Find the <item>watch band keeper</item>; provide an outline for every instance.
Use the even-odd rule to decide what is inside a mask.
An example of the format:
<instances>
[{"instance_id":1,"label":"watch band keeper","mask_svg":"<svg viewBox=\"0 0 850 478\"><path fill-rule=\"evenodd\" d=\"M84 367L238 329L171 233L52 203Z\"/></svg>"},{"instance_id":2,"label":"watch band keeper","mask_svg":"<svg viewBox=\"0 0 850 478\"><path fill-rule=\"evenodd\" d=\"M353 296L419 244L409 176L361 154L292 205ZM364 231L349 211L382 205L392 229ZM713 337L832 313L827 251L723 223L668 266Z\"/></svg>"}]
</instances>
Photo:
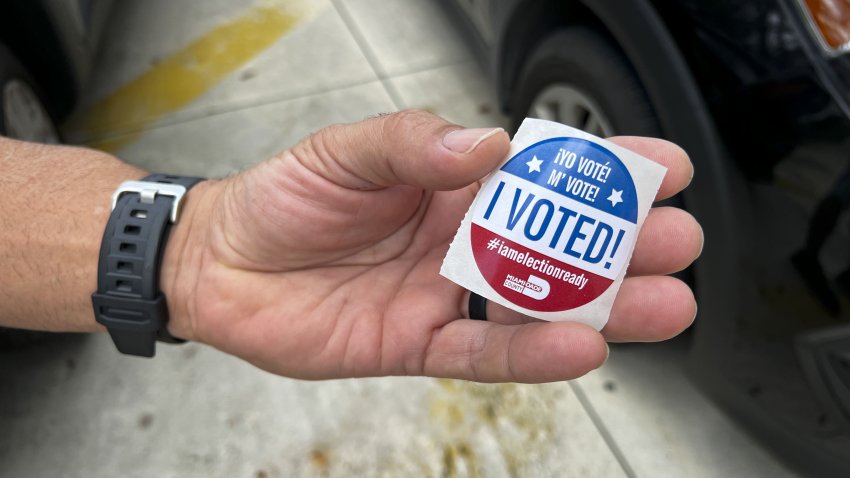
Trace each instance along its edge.
<instances>
[{"instance_id":1,"label":"watch band keeper","mask_svg":"<svg viewBox=\"0 0 850 478\"><path fill-rule=\"evenodd\" d=\"M160 326L160 318L167 315L167 306L164 295L160 294L153 300L147 300L135 298L127 298L109 294L93 293L92 298L97 322L109 326L108 330L118 350L123 353L150 357L154 356L155 344ZM138 341L140 335L149 335L150 340Z\"/></svg>"}]
</instances>

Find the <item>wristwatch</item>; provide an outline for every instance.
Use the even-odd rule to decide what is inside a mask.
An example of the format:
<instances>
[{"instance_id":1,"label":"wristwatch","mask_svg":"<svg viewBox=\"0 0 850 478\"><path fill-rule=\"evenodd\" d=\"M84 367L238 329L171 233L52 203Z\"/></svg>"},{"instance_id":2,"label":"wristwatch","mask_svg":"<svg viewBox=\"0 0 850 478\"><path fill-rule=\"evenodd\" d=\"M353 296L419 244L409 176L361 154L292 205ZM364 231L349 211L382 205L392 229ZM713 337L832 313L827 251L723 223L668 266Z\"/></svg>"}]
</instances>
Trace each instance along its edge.
<instances>
[{"instance_id":1,"label":"wristwatch","mask_svg":"<svg viewBox=\"0 0 850 478\"><path fill-rule=\"evenodd\" d=\"M155 342L182 343L186 341L170 335L167 330L168 314L166 299L159 289L159 274L163 253L171 227L178 220L181 201L186 192L203 178L174 176L154 174L137 181L126 181L119 186L112 197L112 212L108 220L101 245L98 268L97 292L91 294L96 320L105 326L118 350L125 354L148 357L155 355Z\"/></svg>"}]
</instances>

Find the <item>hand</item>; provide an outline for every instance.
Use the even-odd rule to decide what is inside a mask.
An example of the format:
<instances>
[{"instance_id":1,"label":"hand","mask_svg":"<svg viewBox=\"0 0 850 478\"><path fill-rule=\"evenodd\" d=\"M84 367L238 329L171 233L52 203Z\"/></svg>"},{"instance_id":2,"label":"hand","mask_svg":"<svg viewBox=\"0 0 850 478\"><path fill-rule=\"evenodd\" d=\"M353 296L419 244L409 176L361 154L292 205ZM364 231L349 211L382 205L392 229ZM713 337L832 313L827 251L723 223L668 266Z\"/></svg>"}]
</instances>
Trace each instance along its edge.
<instances>
[{"instance_id":1,"label":"hand","mask_svg":"<svg viewBox=\"0 0 850 478\"><path fill-rule=\"evenodd\" d=\"M627 279L623 282L609 321L601 334L584 324L566 322L552 323L533 320L490 302L487 322L467 320L468 292L439 275L440 264L464 214L479 188L478 180L494 169L509 150L509 137L503 130L465 130L426 112L408 111L323 129L292 148L233 178L203 183L190 192L184 213L169 244L163 269L163 283L172 317L169 327L174 335L204 342L277 374L306 379L387 375L425 375L485 381L543 382L575 378L601 365L607 357L607 341L656 341L675 336L692 322L697 308L690 289L678 279L660 275L683 269L697 257L703 244L700 226L688 213L674 208L653 208L640 233ZM657 199L673 195L689 184L693 169L684 150L664 140L624 137L611 140L669 168Z\"/></svg>"}]
</instances>

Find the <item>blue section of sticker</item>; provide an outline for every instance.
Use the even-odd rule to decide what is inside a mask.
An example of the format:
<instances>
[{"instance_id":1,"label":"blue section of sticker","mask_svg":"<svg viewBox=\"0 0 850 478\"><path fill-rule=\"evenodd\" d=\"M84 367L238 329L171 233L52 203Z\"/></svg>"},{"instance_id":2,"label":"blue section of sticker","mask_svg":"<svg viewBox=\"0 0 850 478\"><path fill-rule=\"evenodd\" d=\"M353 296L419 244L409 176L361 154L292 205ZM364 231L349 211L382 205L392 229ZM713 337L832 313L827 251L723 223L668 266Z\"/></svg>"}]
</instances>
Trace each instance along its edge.
<instances>
[{"instance_id":1,"label":"blue section of sticker","mask_svg":"<svg viewBox=\"0 0 850 478\"><path fill-rule=\"evenodd\" d=\"M638 205L636 191L632 177L623 163L610 151L599 145L580 138L562 137L548 139L537 143L521 151L508 161L501 170L599 210L636 224Z\"/></svg>"}]
</instances>

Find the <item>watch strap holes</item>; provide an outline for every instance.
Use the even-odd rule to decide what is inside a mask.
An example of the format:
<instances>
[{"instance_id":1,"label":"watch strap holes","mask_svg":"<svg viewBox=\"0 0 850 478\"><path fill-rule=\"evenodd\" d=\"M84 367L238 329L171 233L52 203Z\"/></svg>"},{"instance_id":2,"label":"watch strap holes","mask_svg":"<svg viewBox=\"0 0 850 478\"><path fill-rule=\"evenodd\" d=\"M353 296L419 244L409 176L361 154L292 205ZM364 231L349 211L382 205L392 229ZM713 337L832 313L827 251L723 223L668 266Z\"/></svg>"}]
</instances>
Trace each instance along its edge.
<instances>
[{"instance_id":1,"label":"watch strap holes","mask_svg":"<svg viewBox=\"0 0 850 478\"><path fill-rule=\"evenodd\" d=\"M130 281L122 280L116 280L116 290L122 292L132 292L133 290L132 284Z\"/></svg>"}]
</instances>

